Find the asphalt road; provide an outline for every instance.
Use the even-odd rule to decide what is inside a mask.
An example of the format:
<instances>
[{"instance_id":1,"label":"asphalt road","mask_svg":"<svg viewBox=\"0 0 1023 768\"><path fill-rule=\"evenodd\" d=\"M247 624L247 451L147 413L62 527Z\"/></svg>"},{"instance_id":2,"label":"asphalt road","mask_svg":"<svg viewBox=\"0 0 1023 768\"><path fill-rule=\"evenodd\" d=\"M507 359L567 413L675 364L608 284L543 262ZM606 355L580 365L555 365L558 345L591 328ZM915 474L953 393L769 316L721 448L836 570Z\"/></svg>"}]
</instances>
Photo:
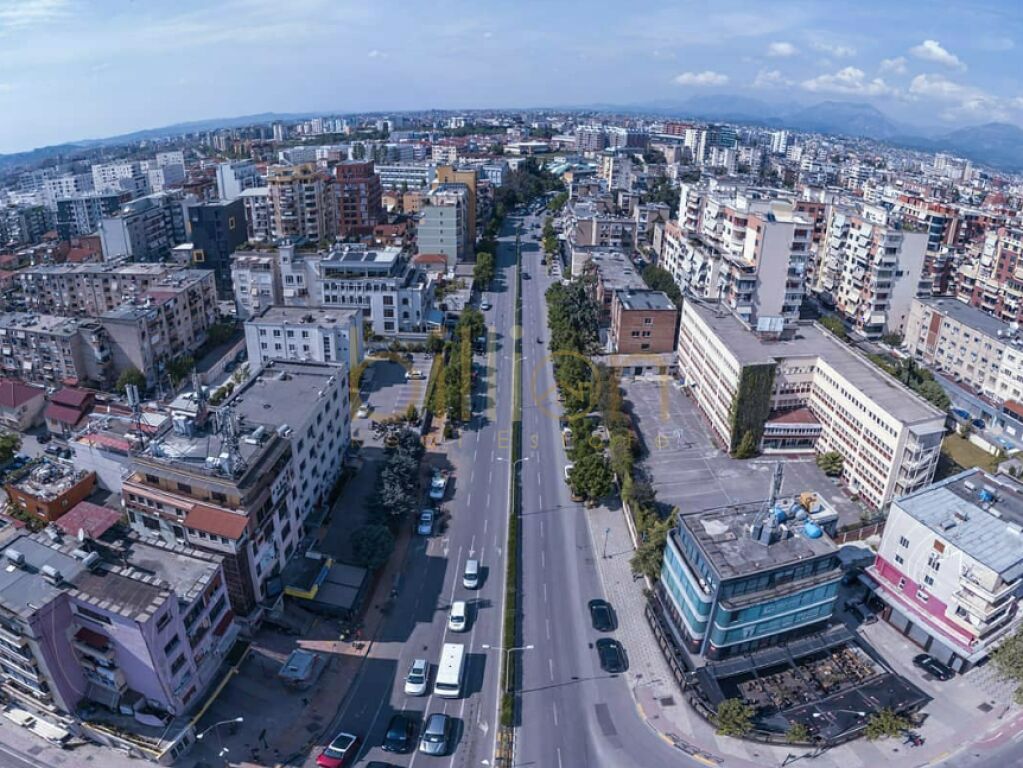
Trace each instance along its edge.
<instances>
[{"instance_id":1,"label":"asphalt road","mask_svg":"<svg viewBox=\"0 0 1023 768\"><path fill-rule=\"evenodd\" d=\"M358 735L362 741L357 764L378 760L402 766L465 766L492 763L496 730L500 660L498 651L481 646L500 646L508 498L513 347L510 335L514 319L513 297L515 249L510 225L499 243L497 256L498 280L486 299L493 305L485 315L492 334L486 374L481 375L474 391L474 419L448 451L452 471L438 531L432 538L417 537L409 549L398 593L373 648L330 731L345 731ZM380 747L391 716L402 711L421 719L440 711L456 718L455 746L448 756L439 759L414 752L406 755L387 754ZM435 669L444 642L464 643L467 656L462 698L411 697L404 694L404 677L414 658L426 658ZM471 624L468 632L452 633L446 627L449 606L457 599L469 602ZM465 561L471 557L480 559L485 579L478 590L466 590L460 582Z\"/></svg>"},{"instance_id":2,"label":"asphalt road","mask_svg":"<svg viewBox=\"0 0 1023 768\"><path fill-rule=\"evenodd\" d=\"M552 281L540 263L541 251L534 235L534 219L526 218L523 242L523 269L531 278L523 281L524 362L523 369L523 479L522 571L523 644L535 646L524 653L521 686L521 724L516 737L516 766L633 768L691 764L687 758L662 740L640 719L624 677L602 672L593 644L601 635L591 627L587 602L605 596L596 565L600 544L592 538L582 505L571 502L563 472L567 461L560 436L559 413L548 349L549 341L544 293ZM628 649L628 626L613 634Z\"/></svg>"}]
</instances>

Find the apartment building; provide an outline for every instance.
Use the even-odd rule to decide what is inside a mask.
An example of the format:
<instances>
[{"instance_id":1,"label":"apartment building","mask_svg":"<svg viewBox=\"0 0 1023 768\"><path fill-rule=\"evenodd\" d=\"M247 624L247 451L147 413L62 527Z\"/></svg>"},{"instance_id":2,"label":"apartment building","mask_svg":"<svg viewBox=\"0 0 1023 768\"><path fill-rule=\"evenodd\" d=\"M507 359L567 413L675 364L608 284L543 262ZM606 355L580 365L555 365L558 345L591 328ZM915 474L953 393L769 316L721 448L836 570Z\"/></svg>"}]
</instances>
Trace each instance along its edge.
<instances>
[{"instance_id":1,"label":"apartment building","mask_svg":"<svg viewBox=\"0 0 1023 768\"><path fill-rule=\"evenodd\" d=\"M448 270L453 270L458 263L470 260L473 255L473 243L469 234L469 212L470 198L468 188L462 184L442 184L435 187L426 197L420 216L417 233L417 246L419 254L441 254L446 257Z\"/></svg>"},{"instance_id":2,"label":"apartment building","mask_svg":"<svg viewBox=\"0 0 1023 768\"><path fill-rule=\"evenodd\" d=\"M144 195L149 191L146 174L140 162L134 161L116 161L107 163L98 163L91 166L91 171L93 179L93 188L100 192L130 192L133 196Z\"/></svg>"},{"instance_id":3,"label":"apartment building","mask_svg":"<svg viewBox=\"0 0 1023 768\"><path fill-rule=\"evenodd\" d=\"M314 242L332 241L337 233L337 197L333 187L334 178L310 162L294 166L275 165L267 168L267 182L272 236L279 238L290 237L305 237Z\"/></svg>"},{"instance_id":4,"label":"apartment building","mask_svg":"<svg viewBox=\"0 0 1023 768\"><path fill-rule=\"evenodd\" d=\"M665 223L659 261L659 266L668 271L683 294L701 298L717 299L724 285L726 260L724 255L720 250L698 238L687 235L678 221L671 220Z\"/></svg>"},{"instance_id":5,"label":"apartment building","mask_svg":"<svg viewBox=\"0 0 1023 768\"><path fill-rule=\"evenodd\" d=\"M1023 229L1003 227L985 234L982 242L970 248L958 272L957 295L966 299L972 306L977 307L1006 322L1023 322Z\"/></svg>"},{"instance_id":6,"label":"apartment building","mask_svg":"<svg viewBox=\"0 0 1023 768\"><path fill-rule=\"evenodd\" d=\"M614 292L611 304L611 313L607 349L610 354L659 354L672 352L676 346L676 329L678 318L678 310L667 295L662 291L626 289Z\"/></svg>"},{"instance_id":7,"label":"apartment building","mask_svg":"<svg viewBox=\"0 0 1023 768\"><path fill-rule=\"evenodd\" d=\"M251 241L266 242L272 239L273 225L269 188L264 186L248 188L241 193L239 197L244 207L247 237Z\"/></svg>"},{"instance_id":8,"label":"apartment building","mask_svg":"<svg viewBox=\"0 0 1023 768\"><path fill-rule=\"evenodd\" d=\"M212 270L218 295L224 299L232 298L231 255L248 240L244 203L239 198L188 206L187 213L193 265L196 269Z\"/></svg>"},{"instance_id":9,"label":"apartment building","mask_svg":"<svg viewBox=\"0 0 1023 768\"><path fill-rule=\"evenodd\" d=\"M875 563L868 571L876 595L886 604L882 617L916 645L955 670L964 671L984 660L998 643L1020 624L1020 588L1023 577L1023 549L1019 541L1023 527L1023 486L1005 475L992 476L975 467L894 501L889 511Z\"/></svg>"},{"instance_id":10,"label":"apartment building","mask_svg":"<svg viewBox=\"0 0 1023 768\"><path fill-rule=\"evenodd\" d=\"M92 173L67 173L56 177L44 179L42 189L42 197L45 204L50 210L55 210L57 199L74 197L95 190Z\"/></svg>"},{"instance_id":11,"label":"apartment building","mask_svg":"<svg viewBox=\"0 0 1023 768\"><path fill-rule=\"evenodd\" d=\"M585 254L585 260L573 261L573 274L592 275L593 279L590 285L590 292L600 311L599 321L602 328L608 328L611 323L613 301L616 293L623 291L641 292L648 287L629 257L622 252L607 248L588 248L577 250L574 255L577 260Z\"/></svg>"},{"instance_id":12,"label":"apartment building","mask_svg":"<svg viewBox=\"0 0 1023 768\"><path fill-rule=\"evenodd\" d=\"M607 212L607 206L598 201L590 200L578 200L571 205L565 215L566 250L572 269L572 276L578 276L580 267L587 262L587 251L597 248L611 249L631 254L636 244L637 225L634 219L622 216L617 216Z\"/></svg>"},{"instance_id":13,"label":"apartment building","mask_svg":"<svg viewBox=\"0 0 1023 768\"><path fill-rule=\"evenodd\" d=\"M709 660L741 655L821 629L833 615L843 572L837 547L797 499L783 499L679 514L676 527L670 531L655 595L677 646Z\"/></svg>"},{"instance_id":14,"label":"apartment building","mask_svg":"<svg viewBox=\"0 0 1023 768\"><path fill-rule=\"evenodd\" d=\"M141 535L221 555L232 610L249 621L258 621L267 597L267 581L282 570L304 538L303 526L308 516L321 511L339 475L350 437L348 370L343 365L274 361L255 373L213 412L201 399L174 403L174 428L137 455L132 469L123 482L123 498L131 526Z\"/></svg>"},{"instance_id":15,"label":"apartment building","mask_svg":"<svg viewBox=\"0 0 1023 768\"><path fill-rule=\"evenodd\" d=\"M341 237L370 234L380 218L382 210L381 203L381 186L379 177L375 174L373 161L344 161L334 167L336 179L335 187L338 197L337 208L339 217L337 231Z\"/></svg>"},{"instance_id":16,"label":"apartment building","mask_svg":"<svg viewBox=\"0 0 1023 768\"><path fill-rule=\"evenodd\" d=\"M245 322L245 332L249 366L260 367L272 360L294 360L327 363L343 363L352 371L362 362L363 314L360 310L317 307L270 306Z\"/></svg>"},{"instance_id":17,"label":"apartment building","mask_svg":"<svg viewBox=\"0 0 1023 768\"><path fill-rule=\"evenodd\" d=\"M830 296L838 313L850 323L855 334L874 340L887 333L900 333L904 330L912 301L921 292L930 293L930 281L922 284L928 240L926 233L905 231L889 224L886 211L868 206L858 210L842 206L833 206L829 214L826 233L818 257L819 264L816 272L817 290Z\"/></svg>"},{"instance_id":18,"label":"apartment building","mask_svg":"<svg viewBox=\"0 0 1023 768\"><path fill-rule=\"evenodd\" d=\"M64 517L71 524L51 526L46 532L20 536L6 543L1 553L5 566L0 573L0 686L8 697L31 710L54 711L73 717L86 703L114 714L144 708L170 716L184 714L203 698L238 634L226 596L224 574L217 556L190 548L142 541L117 523L120 512L82 503Z\"/></svg>"},{"instance_id":19,"label":"apartment building","mask_svg":"<svg viewBox=\"0 0 1023 768\"><path fill-rule=\"evenodd\" d=\"M125 301L133 301L176 271L178 267L166 264L130 263L122 259L104 263L52 264L33 266L19 271L17 277L27 307L35 312L96 317L119 306Z\"/></svg>"},{"instance_id":20,"label":"apartment building","mask_svg":"<svg viewBox=\"0 0 1023 768\"><path fill-rule=\"evenodd\" d=\"M252 160L218 163L216 171L218 198L222 200L230 201L238 199L244 191L254 188L263 187L265 183L260 167Z\"/></svg>"},{"instance_id":21,"label":"apartment building","mask_svg":"<svg viewBox=\"0 0 1023 768\"><path fill-rule=\"evenodd\" d=\"M748 432L764 452L797 453L838 451L844 458L842 481L848 490L873 508L884 509L894 498L911 493L929 484L936 470L946 415L824 330L814 325L800 324L788 340L757 333L720 306L686 299L682 306L678 347L678 368L687 388L717 435L732 452Z\"/></svg>"},{"instance_id":22,"label":"apartment building","mask_svg":"<svg viewBox=\"0 0 1023 768\"><path fill-rule=\"evenodd\" d=\"M364 323L370 323L375 333L387 335L424 329L427 317L433 305L434 283L432 275L414 265L399 248L372 249L360 244L338 244L327 250L318 250L312 244L303 243L282 243L278 247L237 252L233 267L233 279L240 310L248 318L270 305L355 309L362 312Z\"/></svg>"},{"instance_id":23,"label":"apartment building","mask_svg":"<svg viewBox=\"0 0 1023 768\"><path fill-rule=\"evenodd\" d=\"M56 229L61 239L68 240L96 232L102 219L114 216L122 206L132 200L133 196L130 192L118 191L109 192L89 191L56 200Z\"/></svg>"},{"instance_id":24,"label":"apartment building","mask_svg":"<svg viewBox=\"0 0 1023 768\"><path fill-rule=\"evenodd\" d=\"M442 185L463 185L466 189L466 219L467 237L470 255L476 242L477 232L477 221L478 215L481 211L481 203L479 196L478 174L476 168L472 167L457 168L451 164L437 166L435 187Z\"/></svg>"},{"instance_id":25,"label":"apartment building","mask_svg":"<svg viewBox=\"0 0 1023 768\"><path fill-rule=\"evenodd\" d=\"M113 371L109 338L99 319L81 319L22 312L0 313L0 368L6 376L18 378L24 381L50 386L88 382L100 387L112 384Z\"/></svg>"},{"instance_id":26,"label":"apartment building","mask_svg":"<svg viewBox=\"0 0 1023 768\"><path fill-rule=\"evenodd\" d=\"M1005 322L977 308L952 298L917 299L912 302L903 339L903 347L919 361L972 388L992 401L1023 400L1023 343L1018 324Z\"/></svg>"},{"instance_id":27,"label":"apartment building","mask_svg":"<svg viewBox=\"0 0 1023 768\"><path fill-rule=\"evenodd\" d=\"M160 192L125 203L115 215L103 217L98 226L104 257L107 261L126 257L134 262L159 262L168 259L172 248L186 240L185 212L180 196L164 192Z\"/></svg>"}]
</instances>

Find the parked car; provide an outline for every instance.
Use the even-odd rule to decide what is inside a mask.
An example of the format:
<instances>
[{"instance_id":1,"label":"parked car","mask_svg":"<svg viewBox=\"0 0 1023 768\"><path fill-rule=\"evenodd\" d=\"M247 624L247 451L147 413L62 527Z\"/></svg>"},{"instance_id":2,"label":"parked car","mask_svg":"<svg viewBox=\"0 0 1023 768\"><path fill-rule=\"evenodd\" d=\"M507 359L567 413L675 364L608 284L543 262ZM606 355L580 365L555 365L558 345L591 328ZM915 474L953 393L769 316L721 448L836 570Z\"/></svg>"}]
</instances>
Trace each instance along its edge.
<instances>
[{"instance_id":1,"label":"parked car","mask_svg":"<svg viewBox=\"0 0 1023 768\"><path fill-rule=\"evenodd\" d=\"M489 301L483 300L480 305L480 309L483 311L488 311L490 310L492 306Z\"/></svg>"},{"instance_id":2,"label":"parked car","mask_svg":"<svg viewBox=\"0 0 1023 768\"><path fill-rule=\"evenodd\" d=\"M419 517L417 528L417 534L425 536L429 536L433 534L435 521L435 514L434 510L428 508L422 510Z\"/></svg>"},{"instance_id":3,"label":"parked car","mask_svg":"<svg viewBox=\"0 0 1023 768\"><path fill-rule=\"evenodd\" d=\"M449 476L448 473L442 470L434 471L429 492L429 497L433 500L438 501L444 498Z\"/></svg>"},{"instance_id":4,"label":"parked car","mask_svg":"<svg viewBox=\"0 0 1023 768\"><path fill-rule=\"evenodd\" d=\"M616 630L616 619L612 607L607 601L600 599L594 599L589 602L588 606L592 624L595 630L602 632L610 632Z\"/></svg>"},{"instance_id":5,"label":"parked car","mask_svg":"<svg viewBox=\"0 0 1023 768\"><path fill-rule=\"evenodd\" d=\"M448 752L453 720L448 715L441 713L433 713L427 720L420 739L419 751L427 755L442 756Z\"/></svg>"},{"instance_id":6,"label":"parked car","mask_svg":"<svg viewBox=\"0 0 1023 768\"><path fill-rule=\"evenodd\" d=\"M595 643L601 668L608 673L623 673L627 668L627 663L625 657L624 650L618 641L610 638L602 638Z\"/></svg>"},{"instance_id":7,"label":"parked car","mask_svg":"<svg viewBox=\"0 0 1023 768\"><path fill-rule=\"evenodd\" d=\"M918 654L913 659L913 664L924 671L941 681L951 680L955 676L955 672L949 667L928 654Z\"/></svg>"},{"instance_id":8,"label":"parked car","mask_svg":"<svg viewBox=\"0 0 1023 768\"><path fill-rule=\"evenodd\" d=\"M407 753L413 748L416 727L412 718L399 713L392 716L389 722L382 746L385 751L397 753Z\"/></svg>"},{"instance_id":9,"label":"parked car","mask_svg":"<svg viewBox=\"0 0 1023 768\"><path fill-rule=\"evenodd\" d=\"M340 768L354 761L357 750L358 736L345 732L340 732L317 758L316 763L321 768Z\"/></svg>"},{"instance_id":10,"label":"parked car","mask_svg":"<svg viewBox=\"0 0 1023 768\"><path fill-rule=\"evenodd\" d=\"M409 671L405 678L404 691L406 695L415 696L425 695L427 691L429 672L429 662L425 659L415 659L410 666Z\"/></svg>"},{"instance_id":11,"label":"parked car","mask_svg":"<svg viewBox=\"0 0 1023 768\"><path fill-rule=\"evenodd\" d=\"M362 403L358 409L356 415L357 418L367 418L370 413L370 406L366 403Z\"/></svg>"}]
</instances>

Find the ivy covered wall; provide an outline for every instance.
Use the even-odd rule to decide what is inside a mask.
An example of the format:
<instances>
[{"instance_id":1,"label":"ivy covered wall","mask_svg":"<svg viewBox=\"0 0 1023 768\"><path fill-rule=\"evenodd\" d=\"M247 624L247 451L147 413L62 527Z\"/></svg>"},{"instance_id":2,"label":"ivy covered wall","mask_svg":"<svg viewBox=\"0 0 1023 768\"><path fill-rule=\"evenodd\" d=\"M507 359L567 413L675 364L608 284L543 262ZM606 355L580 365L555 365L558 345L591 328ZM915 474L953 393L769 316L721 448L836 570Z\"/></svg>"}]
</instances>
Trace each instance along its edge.
<instances>
[{"instance_id":1,"label":"ivy covered wall","mask_svg":"<svg viewBox=\"0 0 1023 768\"><path fill-rule=\"evenodd\" d=\"M735 456L748 433L752 438L746 438L743 454L750 454L755 451L762 437L765 423L770 413L770 405L776 370L776 363L745 366L742 371L730 415L731 437L730 452Z\"/></svg>"}]
</instances>

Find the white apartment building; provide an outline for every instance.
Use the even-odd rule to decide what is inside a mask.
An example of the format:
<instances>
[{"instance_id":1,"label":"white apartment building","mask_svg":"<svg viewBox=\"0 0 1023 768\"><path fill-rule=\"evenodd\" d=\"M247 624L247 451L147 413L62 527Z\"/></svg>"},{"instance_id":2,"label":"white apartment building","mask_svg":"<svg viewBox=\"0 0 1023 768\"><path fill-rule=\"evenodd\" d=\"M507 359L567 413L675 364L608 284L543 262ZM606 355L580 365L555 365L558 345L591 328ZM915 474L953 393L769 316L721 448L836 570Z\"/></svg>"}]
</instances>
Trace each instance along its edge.
<instances>
[{"instance_id":1,"label":"white apartment building","mask_svg":"<svg viewBox=\"0 0 1023 768\"><path fill-rule=\"evenodd\" d=\"M241 196L244 191L259 187L265 187L265 180L262 176L256 163L250 159L242 161L226 162L217 164L217 181L218 197L222 200L234 200Z\"/></svg>"},{"instance_id":2,"label":"white apartment building","mask_svg":"<svg viewBox=\"0 0 1023 768\"><path fill-rule=\"evenodd\" d=\"M132 161L114 161L116 162L93 164L91 168L93 179L93 187L97 192L127 191L137 195L146 194L148 191L146 174L140 162Z\"/></svg>"},{"instance_id":3,"label":"white apartment building","mask_svg":"<svg viewBox=\"0 0 1023 768\"><path fill-rule=\"evenodd\" d=\"M248 359L251 366L262 366L272 360L292 360L331 363L343 362L353 371L362 360L363 315L359 310L318 307L302 307L272 306L245 322L245 331Z\"/></svg>"},{"instance_id":4,"label":"white apartment building","mask_svg":"<svg viewBox=\"0 0 1023 768\"><path fill-rule=\"evenodd\" d=\"M430 275L412 265L399 248L370 249L360 245L338 244L327 250L319 250L310 244L282 243L276 247L236 252L231 266L235 293L239 298L239 314L245 319L271 305L361 310L363 323L370 323L375 333L386 335L425 330L429 312L432 308L434 285Z\"/></svg>"},{"instance_id":5,"label":"white apartment building","mask_svg":"<svg viewBox=\"0 0 1023 768\"><path fill-rule=\"evenodd\" d=\"M410 191L429 187L436 178L436 163L405 163L397 164L375 165L375 171L380 178L382 189L401 189L407 187Z\"/></svg>"},{"instance_id":6,"label":"white apartment building","mask_svg":"<svg viewBox=\"0 0 1023 768\"><path fill-rule=\"evenodd\" d=\"M269 187L251 187L238 194L244 205L248 239L252 241L267 242L273 237L273 222L270 201Z\"/></svg>"},{"instance_id":7,"label":"white apartment building","mask_svg":"<svg viewBox=\"0 0 1023 768\"><path fill-rule=\"evenodd\" d=\"M965 671L986 658L999 641L1020 626L1018 605L1023 581L1023 485L1004 475L992 476L975 467L894 501L889 510L875 563L867 572L878 596L887 606L882 616L909 640L954 670Z\"/></svg>"},{"instance_id":8,"label":"white apartment building","mask_svg":"<svg viewBox=\"0 0 1023 768\"><path fill-rule=\"evenodd\" d=\"M764 452L792 453L837 451L845 458L842 480L847 489L874 508L883 509L892 499L915 491L930 483L937 465L944 428L945 415L821 328L807 324L798 325L792 338L776 341L757 334L721 306L685 300L682 308L678 345L678 368L683 380L719 438L733 451L749 431Z\"/></svg>"},{"instance_id":9,"label":"white apartment building","mask_svg":"<svg viewBox=\"0 0 1023 768\"><path fill-rule=\"evenodd\" d=\"M927 233L907 231L888 225L886 211L866 205L859 210L841 206L831 208L824 238L820 249L816 288L831 297L838 312L851 323L855 333L874 340L886 333L900 332L904 329L912 300L921 292L928 239Z\"/></svg>"},{"instance_id":10,"label":"white apartment building","mask_svg":"<svg viewBox=\"0 0 1023 768\"><path fill-rule=\"evenodd\" d=\"M677 221L671 220L664 225L663 244L659 265L670 273L683 294L703 298L717 299L724 283L724 269L726 261L720 251L708 244L694 238L687 237Z\"/></svg>"}]
</instances>

